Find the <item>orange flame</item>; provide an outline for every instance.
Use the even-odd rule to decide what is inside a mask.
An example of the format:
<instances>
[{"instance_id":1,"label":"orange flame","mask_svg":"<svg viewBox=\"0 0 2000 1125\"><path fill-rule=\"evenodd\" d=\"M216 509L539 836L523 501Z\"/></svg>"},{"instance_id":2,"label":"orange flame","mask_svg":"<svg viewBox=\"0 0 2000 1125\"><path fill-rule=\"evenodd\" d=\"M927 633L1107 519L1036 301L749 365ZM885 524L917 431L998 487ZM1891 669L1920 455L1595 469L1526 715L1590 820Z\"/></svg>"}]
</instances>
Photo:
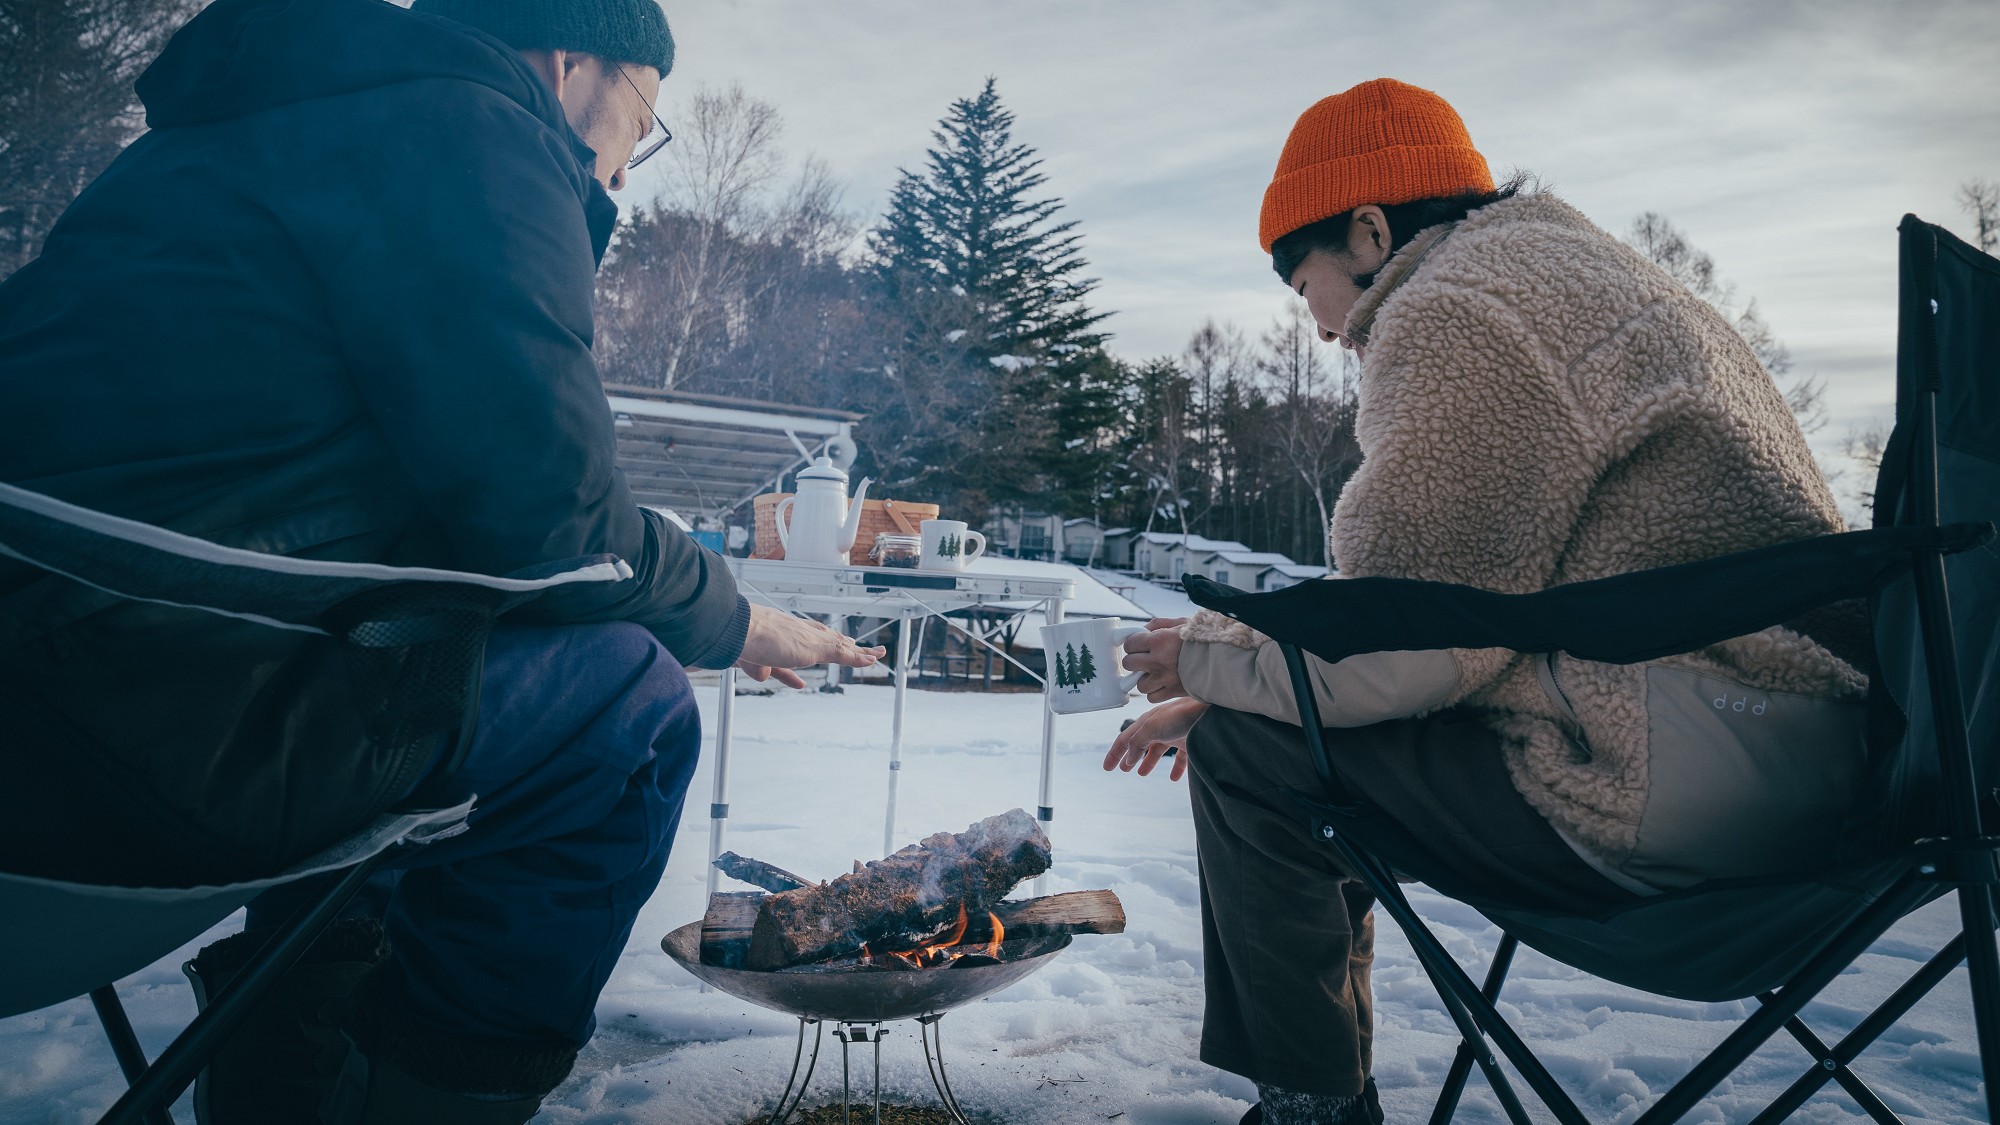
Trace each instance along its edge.
<instances>
[{"instance_id":1,"label":"orange flame","mask_svg":"<svg viewBox=\"0 0 2000 1125\"><path fill-rule=\"evenodd\" d=\"M941 949L955 946L962 938L968 926L968 917L965 905L961 903L959 907L955 926L950 935L941 942L926 947L933 949Z\"/></svg>"},{"instance_id":2,"label":"orange flame","mask_svg":"<svg viewBox=\"0 0 2000 1125\"><path fill-rule=\"evenodd\" d=\"M948 963L970 952L975 952L998 959L1005 928L995 913L987 912L993 929L991 940L974 949L959 946L968 931L969 919L966 907L962 902L950 931L909 950L888 951L888 955L911 967L920 969L937 967ZM863 965L873 964L872 956L864 944L861 955Z\"/></svg>"}]
</instances>

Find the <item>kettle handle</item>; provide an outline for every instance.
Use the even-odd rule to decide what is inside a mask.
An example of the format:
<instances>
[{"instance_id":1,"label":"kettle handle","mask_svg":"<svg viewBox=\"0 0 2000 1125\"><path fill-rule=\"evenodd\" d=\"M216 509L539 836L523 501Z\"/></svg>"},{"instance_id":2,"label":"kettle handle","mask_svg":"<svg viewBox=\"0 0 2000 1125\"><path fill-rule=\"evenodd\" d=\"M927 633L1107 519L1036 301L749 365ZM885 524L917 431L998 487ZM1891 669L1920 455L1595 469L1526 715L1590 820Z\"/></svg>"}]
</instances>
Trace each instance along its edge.
<instances>
[{"instance_id":1,"label":"kettle handle","mask_svg":"<svg viewBox=\"0 0 2000 1125\"><path fill-rule=\"evenodd\" d=\"M789 554L789 546L787 514L796 500L796 495L786 497L777 503L773 513L776 529L782 550Z\"/></svg>"}]
</instances>

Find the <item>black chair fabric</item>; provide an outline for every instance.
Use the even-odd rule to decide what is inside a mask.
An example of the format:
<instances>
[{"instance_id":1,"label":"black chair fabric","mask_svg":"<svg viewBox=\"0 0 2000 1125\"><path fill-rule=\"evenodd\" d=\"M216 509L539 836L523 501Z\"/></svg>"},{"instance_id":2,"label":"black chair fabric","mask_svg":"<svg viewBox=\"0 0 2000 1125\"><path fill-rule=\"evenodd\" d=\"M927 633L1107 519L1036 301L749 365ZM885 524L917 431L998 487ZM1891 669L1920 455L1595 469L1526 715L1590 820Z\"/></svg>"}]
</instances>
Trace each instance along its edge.
<instances>
[{"instance_id":1,"label":"black chair fabric","mask_svg":"<svg viewBox=\"0 0 2000 1125\"><path fill-rule=\"evenodd\" d=\"M434 785L411 796L412 808L435 798L461 759L470 730L463 717L476 712L479 673L487 634L498 616L558 584L618 581L631 575L628 565L610 555L561 560L503 577L430 569L276 556L222 545L80 507L10 484L0 483L0 567L19 565L51 575L10 599L5 622L28 632L47 630L124 598L172 604L250 620L273 628L334 635L340 646L365 728L377 746L393 749L457 735L457 743L432 774Z\"/></svg>"},{"instance_id":2,"label":"black chair fabric","mask_svg":"<svg viewBox=\"0 0 2000 1125\"><path fill-rule=\"evenodd\" d=\"M1266 593L1246 593L1193 574L1183 580L1190 599L1331 662L1375 651L1500 647L1522 652L1563 652L1596 662L1628 664L1692 650L1795 618L1814 607L1873 594L1907 569L1912 549L1929 546L1954 554L1991 543L1996 531L1991 523L1964 522L1941 528L1908 527L1817 537L1678 566L1559 586L1531 594L1501 594L1469 586L1391 578L1356 578L1309 582Z\"/></svg>"},{"instance_id":3,"label":"black chair fabric","mask_svg":"<svg viewBox=\"0 0 2000 1125\"><path fill-rule=\"evenodd\" d=\"M1904 221L1898 368L1898 417L1875 487L1875 526L1903 528L1926 521L1929 499L1923 491L1934 486L1938 520L2000 520L2000 261L1911 216ZM1991 542L1945 560L1951 615L1977 788L1987 794L2000 784L2000 550ZM1906 574L1885 588L1875 607L1879 684L1907 718L1909 746L1932 746L1936 739L1913 581ZM1883 791L1891 802L1884 828L1892 839L1936 834L1942 830L1938 758L1931 753L1903 753L1886 764ZM1937 389L1935 472L1925 464L1928 446L1919 438L1931 420L1919 416L1927 388Z\"/></svg>"},{"instance_id":4,"label":"black chair fabric","mask_svg":"<svg viewBox=\"0 0 2000 1125\"><path fill-rule=\"evenodd\" d=\"M1777 988L1839 935L1843 927L1894 887L1910 867L1901 856L1845 865L1810 877L1715 880L1689 889L1648 897L1631 896L1592 915L1561 914L1498 899L1453 871L1438 866L1420 840L1365 803L1319 810L1323 817L1354 839L1363 839L1389 868L1471 906L1530 947L1599 978L1655 994L1705 1002L1737 1000ZM1922 901L1944 892L1941 886Z\"/></svg>"}]
</instances>

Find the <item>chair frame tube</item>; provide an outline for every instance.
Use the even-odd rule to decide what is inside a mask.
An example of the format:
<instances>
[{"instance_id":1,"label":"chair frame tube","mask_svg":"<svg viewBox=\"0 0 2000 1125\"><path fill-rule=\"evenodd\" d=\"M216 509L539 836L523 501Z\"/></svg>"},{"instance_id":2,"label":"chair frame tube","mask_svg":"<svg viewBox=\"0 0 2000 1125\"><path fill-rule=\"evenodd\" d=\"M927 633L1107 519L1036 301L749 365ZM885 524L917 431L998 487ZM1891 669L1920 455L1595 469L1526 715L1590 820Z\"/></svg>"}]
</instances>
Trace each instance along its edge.
<instances>
[{"instance_id":1,"label":"chair frame tube","mask_svg":"<svg viewBox=\"0 0 2000 1125\"><path fill-rule=\"evenodd\" d=\"M1331 846L1374 894L1405 935L1465 1038L1460 1050L1472 1053L1515 1121L1510 1089L1495 1060L1480 1046L1488 1036L1563 1125L1590 1125L1584 1114L1493 1005L1504 970L1488 970L1494 998L1472 984L1471 979L1425 926L1381 861L1349 841L1332 822L1322 819L1316 834ZM1767 1041L1794 1020L1800 1010L1886 930L1931 893L1933 880L1920 874L1913 868L1844 928L1785 985L1637 1118L1634 1125L1657 1125L1680 1120ZM1281 642L1309 749L1328 788L1328 799L1337 804L1343 800L1299 647ZM1432 1118L1433 1125L1450 1120L1450 1114L1442 1104ZM1993 1007L1983 1002L1975 985L1975 1007ZM1443 1093L1455 1099L1459 1091L1447 1086ZM1990 1100L2000 1090L1988 1086Z\"/></svg>"},{"instance_id":2,"label":"chair frame tube","mask_svg":"<svg viewBox=\"0 0 2000 1125\"><path fill-rule=\"evenodd\" d=\"M1430 1119L1431 1125L1446 1125L1454 1115L1475 1058L1475 1051L1470 1041L1462 1041L1451 1065ZM1496 1003L1518 947L1518 939L1503 931L1481 990L1482 997L1490 1004Z\"/></svg>"},{"instance_id":3,"label":"chair frame tube","mask_svg":"<svg viewBox=\"0 0 2000 1125\"><path fill-rule=\"evenodd\" d=\"M128 1016L118 996L115 985L108 984L90 992L90 999L113 1049L113 1053L128 1084L137 1082L146 1072L148 1063ZM155 1106L145 1112L142 1118L146 1125L174 1125L165 1106Z\"/></svg>"},{"instance_id":4,"label":"chair frame tube","mask_svg":"<svg viewBox=\"0 0 2000 1125\"><path fill-rule=\"evenodd\" d=\"M1964 960L1965 934L1959 934L1848 1034L1831 1048L1809 1046L1821 1063L1803 1075L1775 1101L1752 1121L1751 1125L1778 1125L1804 1104L1829 1078L1852 1073L1846 1068L1868 1046L1930 992ZM1868 1104L1849 1086L1848 1091L1868 1110Z\"/></svg>"},{"instance_id":5,"label":"chair frame tube","mask_svg":"<svg viewBox=\"0 0 2000 1125\"><path fill-rule=\"evenodd\" d=\"M1919 549L1915 557L1914 580L1943 786L1944 809L1954 841L1975 841L1983 835L1942 552ZM2000 1118L2000 948L1995 945L1993 883L1962 880L1957 886L1963 933L1969 937L1966 953L1974 1001L1974 1018L1990 1117ZM1940 517L1937 436L1935 320L1922 335L1929 343L1923 360L1933 370L1917 407L1916 471L1911 482L1920 524L1936 527ZM1929 301L1929 315L1936 315L1936 301Z\"/></svg>"},{"instance_id":6,"label":"chair frame tube","mask_svg":"<svg viewBox=\"0 0 2000 1125\"><path fill-rule=\"evenodd\" d=\"M137 1078L100 1121L100 1125L150 1125L185 1090L231 1032L249 1015L253 1007L298 960L361 888L392 855L394 848L383 851L346 870L328 893L300 908L262 947L145 1072Z\"/></svg>"}]
</instances>

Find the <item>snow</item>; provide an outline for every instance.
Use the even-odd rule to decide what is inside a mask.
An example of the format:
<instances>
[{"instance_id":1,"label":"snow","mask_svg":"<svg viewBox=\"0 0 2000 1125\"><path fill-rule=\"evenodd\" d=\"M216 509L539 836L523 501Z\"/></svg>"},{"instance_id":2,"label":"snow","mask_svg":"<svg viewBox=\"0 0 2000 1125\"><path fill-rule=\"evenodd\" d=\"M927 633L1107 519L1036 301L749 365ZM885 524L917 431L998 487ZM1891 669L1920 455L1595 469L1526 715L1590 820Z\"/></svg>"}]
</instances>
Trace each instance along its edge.
<instances>
[{"instance_id":1,"label":"snow","mask_svg":"<svg viewBox=\"0 0 2000 1125\"><path fill-rule=\"evenodd\" d=\"M1190 617L1199 609L1185 594L1139 577L1115 572L1092 570L1090 574L1097 580L1111 587L1127 599L1140 606L1154 618L1179 618Z\"/></svg>"},{"instance_id":2,"label":"snow","mask_svg":"<svg viewBox=\"0 0 2000 1125\"><path fill-rule=\"evenodd\" d=\"M1041 974L945 1018L941 1027L954 1089L979 1121L1017 1125L1233 1125L1254 1095L1249 1084L1198 1061L1201 956L1198 887L1185 783L1101 772L1099 762L1120 721L1145 709L1136 701L1125 709L1060 718L1054 787L1056 864L1047 891L1110 887L1123 899L1130 926L1120 937L1082 937ZM699 986L659 950L660 936L702 912L712 754L698 773L662 885L643 913L599 1006L600 1032L537 1121L545 1124L736 1125L761 1112L784 1084L797 1023ZM806 874L828 876L878 852L882 841L890 690L854 684L842 696L790 691L739 699L728 847ZM1501 1005L1596 1121L1627 1122L1730 1030L1750 1006L1662 1000L1605 983L1523 950ZM896 837L899 844L1036 801L1041 707L1037 696L911 693ZM115 1099L122 1082L85 999L0 1021L0 1125L91 1121ZM1962 968L1856 1064L1889 1105L1914 1123L1983 1121L1970 1012ZM1391 1121L1421 1120L1456 1047L1446 1014L1399 933L1384 920L1378 935L1376 1074ZM1805 1012L1829 1041L1851 1027L1954 932L1957 907L1947 898L1907 918ZM146 1049L156 1053L194 1010L178 964L232 921L120 984ZM1811 1063L1787 1038L1756 1055L1689 1120L1743 1122ZM1410 895L1455 955L1482 963L1499 936L1477 913L1414 885ZM893 1098L933 1102L914 1023L894 1023L882 1048L883 1082ZM1796 1119L1821 1124L1865 1120L1844 1093L1820 1094ZM1475 1077L1459 1121L1502 1122L1497 1102ZM818 1097L838 1095L838 1045L830 1040L814 1088ZM713 717L714 689L702 690L704 717ZM176 1120L193 1121L184 1098Z\"/></svg>"},{"instance_id":3,"label":"snow","mask_svg":"<svg viewBox=\"0 0 2000 1125\"><path fill-rule=\"evenodd\" d=\"M1150 532L1140 532L1139 539L1150 544L1166 546L1182 547L1191 552L1250 552L1250 548L1245 544L1235 541L1209 539L1200 535L1175 532Z\"/></svg>"},{"instance_id":4,"label":"snow","mask_svg":"<svg viewBox=\"0 0 2000 1125\"><path fill-rule=\"evenodd\" d=\"M1089 617L1116 618L1123 622L1142 623L1151 617L1150 611L1098 581L1096 573L1067 563L1054 563L995 556L984 556L973 561L967 568L969 573L1006 575L1039 579L1060 578L1075 581L1075 596L1065 602L1065 616L1070 619ZM1036 649L1041 648L1040 629L1046 622L1046 616L1037 608L1023 614L1021 626L1013 643L1019 648ZM994 603L1022 608L1035 603Z\"/></svg>"},{"instance_id":5,"label":"snow","mask_svg":"<svg viewBox=\"0 0 2000 1125\"><path fill-rule=\"evenodd\" d=\"M1226 562L1241 565L1268 565L1273 566L1296 565L1290 557L1277 552L1229 551L1218 551L1215 556Z\"/></svg>"}]
</instances>

